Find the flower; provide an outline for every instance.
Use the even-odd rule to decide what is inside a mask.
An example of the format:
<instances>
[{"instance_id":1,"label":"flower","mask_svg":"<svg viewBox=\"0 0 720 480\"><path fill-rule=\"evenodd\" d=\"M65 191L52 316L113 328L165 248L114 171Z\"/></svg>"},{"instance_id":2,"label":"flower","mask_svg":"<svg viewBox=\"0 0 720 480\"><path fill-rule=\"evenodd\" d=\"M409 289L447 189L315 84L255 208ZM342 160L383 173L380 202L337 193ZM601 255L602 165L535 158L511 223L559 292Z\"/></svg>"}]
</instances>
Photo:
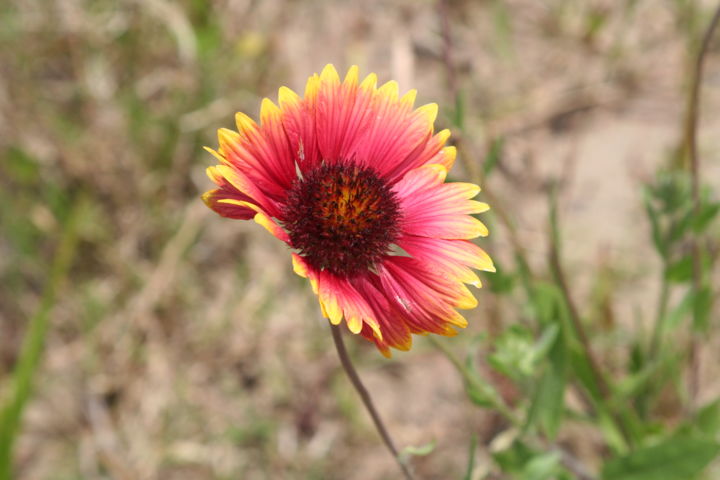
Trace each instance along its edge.
<instances>
[{"instance_id":1,"label":"flower","mask_svg":"<svg viewBox=\"0 0 720 480\"><path fill-rule=\"evenodd\" d=\"M320 74L309 77L303 99L287 87L279 88L279 107L267 98L262 101L259 125L243 113L236 114L237 131L219 129L219 151L208 149L221 163L206 170L217 188L202 195L206 204L223 217L254 220L291 247L294 272L308 279L319 298L322 314L336 326L344 318L350 331L372 341L385 356L390 356L390 347L407 351L412 344L411 334L456 335L455 327L465 327L468 323L455 309L475 308L477 301L465 284L482 285L473 269L495 271L489 255L468 240L488 233L486 226L470 214L483 213L489 205L472 200L481 188L471 183L444 183L455 158L456 148L444 145L450 136L448 129L432 134L438 105L430 104L413 109L416 93L413 89L399 99L397 82L391 81L378 88L374 73L359 82L357 66L350 68L343 82L332 65L327 65Z\"/></svg>"}]
</instances>

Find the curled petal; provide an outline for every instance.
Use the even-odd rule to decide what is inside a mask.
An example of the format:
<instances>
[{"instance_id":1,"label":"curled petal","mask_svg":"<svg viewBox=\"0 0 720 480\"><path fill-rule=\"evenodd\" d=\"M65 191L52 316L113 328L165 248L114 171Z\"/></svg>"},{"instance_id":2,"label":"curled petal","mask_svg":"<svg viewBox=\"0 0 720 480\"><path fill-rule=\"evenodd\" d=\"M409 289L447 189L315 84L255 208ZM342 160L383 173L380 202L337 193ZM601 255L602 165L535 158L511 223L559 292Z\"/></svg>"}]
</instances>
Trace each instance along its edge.
<instances>
[{"instance_id":1,"label":"curled petal","mask_svg":"<svg viewBox=\"0 0 720 480\"><path fill-rule=\"evenodd\" d=\"M222 201L229 199L235 200L246 203L251 199L233 189L219 188L207 192L202 195L202 199L206 205L220 215L224 217L236 219L247 220L253 218L256 212L245 205L235 204L230 204Z\"/></svg>"}]
</instances>

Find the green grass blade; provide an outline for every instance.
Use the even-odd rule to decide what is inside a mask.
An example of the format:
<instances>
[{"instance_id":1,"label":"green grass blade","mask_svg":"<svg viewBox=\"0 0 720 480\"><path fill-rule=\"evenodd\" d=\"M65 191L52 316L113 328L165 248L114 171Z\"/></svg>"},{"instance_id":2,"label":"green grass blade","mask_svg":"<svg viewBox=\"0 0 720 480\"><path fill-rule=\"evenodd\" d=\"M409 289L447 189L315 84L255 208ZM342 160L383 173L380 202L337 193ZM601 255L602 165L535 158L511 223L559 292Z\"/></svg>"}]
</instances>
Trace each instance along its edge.
<instances>
[{"instance_id":1,"label":"green grass blade","mask_svg":"<svg viewBox=\"0 0 720 480\"><path fill-rule=\"evenodd\" d=\"M13 373L12 381L9 386L5 404L0 411L0 480L10 480L12 476L12 454L15 441L20 431L23 411L30 397L34 378L39 364L48 328L48 322L59 288L66 276L75 254L77 239L77 224L85 205L81 200L72 211L65 225L58 249L54 259L39 309L30 319L18 360Z\"/></svg>"}]
</instances>

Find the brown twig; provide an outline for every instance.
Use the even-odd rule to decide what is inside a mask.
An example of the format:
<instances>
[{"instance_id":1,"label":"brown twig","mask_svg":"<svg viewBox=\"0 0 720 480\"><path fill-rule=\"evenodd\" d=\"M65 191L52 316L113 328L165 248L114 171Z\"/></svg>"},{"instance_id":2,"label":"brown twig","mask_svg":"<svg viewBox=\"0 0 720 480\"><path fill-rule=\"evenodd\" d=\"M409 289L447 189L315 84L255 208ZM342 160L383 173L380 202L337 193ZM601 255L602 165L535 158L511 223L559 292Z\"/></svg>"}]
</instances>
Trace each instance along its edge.
<instances>
[{"instance_id":1,"label":"brown twig","mask_svg":"<svg viewBox=\"0 0 720 480\"><path fill-rule=\"evenodd\" d=\"M340 327L336 325L330 325L335 346L342 365L351 382L361 398L363 402L387 448L398 463L406 480L415 480L406 463L401 459L395 446L382 420L379 415L367 390L364 386L355 369L345 347Z\"/></svg>"},{"instance_id":2,"label":"brown twig","mask_svg":"<svg viewBox=\"0 0 720 480\"><path fill-rule=\"evenodd\" d=\"M701 45L697 55L692 76L686 122L685 135L685 150L690 163L691 184L694 216L698 216L701 208L700 193L700 159L698 155L697 140L697 128L700 111L700 106L699 102L701 90L704 61L713 35L720 21L720 4L719 4L703 37ZM688 387L691 403L697 395L699 388L700 357L698 353L698 337L693 333L691 337L689 352L690 370L688 380ZM693 240L692 248L693 260L693 287L696 292L700 292L702 281L702 254L699 240L696 236Z\"/></svg>"}]
</instances>

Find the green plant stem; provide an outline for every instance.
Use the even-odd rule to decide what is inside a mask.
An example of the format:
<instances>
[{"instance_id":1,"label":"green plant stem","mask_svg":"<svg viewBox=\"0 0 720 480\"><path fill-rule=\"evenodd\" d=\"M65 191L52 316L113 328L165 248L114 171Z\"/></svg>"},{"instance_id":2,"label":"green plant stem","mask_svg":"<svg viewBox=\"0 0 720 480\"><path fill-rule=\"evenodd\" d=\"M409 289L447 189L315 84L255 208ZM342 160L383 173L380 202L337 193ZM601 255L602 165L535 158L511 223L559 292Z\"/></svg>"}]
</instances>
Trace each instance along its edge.
<instances>
[{"instance_id":1,"label":"green plant stem","mask_svg":"<svg viewBox=\"0 0 720 480\"><path fill-rule=\"evenodd\" d=\"M483 189L484 195L492 206L492 210L506 230L517 261L520 268L528 277L532 277L533 273L527 259L527 253L519 237L516 226L507 211L503 208L502 203L493 192L489 185L483 185ZM471 155L461 135L456 140L456 147L459 158L470 175L472 183L483 184L482 175L470 159Z\"/></svg>"},{"instance_id":2,"label":"green plant stem","mask_svg":"<svg viewBox=\"0 0 720 480\"><path fill-rule=\"evenodd\" d=\"M492 408L502 415L511 425L518 428L522 428L523 422L507 404L501 396L495 392L487 396L492 403ZM443 352L448 359L462 375L464 381L472 383L476 381L468 370L451 350L445 345L433 336L428 336L430 342L437 348Z\"/></svg>"},{"instance_id":3,"label":"green plant stem","mask_svg":"<svg viewBox=\"0 0 720 480\"><path fill-rule=\"evenodd\" d=\"M697 128L700 111L700 97L705 56L709 48L710 42L714 33L720 22L720 4L718 4L711 21L703 37L695 62L692 74L685 129L685 146L690 164L690 168L692 179L692 196L696 207L699 207L700 197L700 160L698 155L697 140Z\"/></svg>"},{"instance_id":4,"label":"green plant stem","mask_svg":"<svg viewBox=\"0 0 720 480\"><path fill-rule=\"evenodd\" d=\"M586 332L573 298L570 292L564 272L560 262L559 255L555 242L551 243L550 260L551 268L555 277L567 307L570 319L576 334L582 346L588 361L592 373L601 395L604 399L608 399L610 391L607 380L600 368L599 363L590 344L589 338Z\"/></svg>"},{"instance_id":5,"label":"green plant stem","mask_svg":"<svg viewBox=\"0 0 720 480\"><path fill-rule=\"evenodd\" d=\"M608 381L592 348L580 314L570 290L561 261L560 252L560 236L555 197L555 193L551 191L550 214L550 235L549 258L550 268L566 304L569 318L576 335L581 345L589 366L590 371L603 403L616 427L623 437L628 446L632 446L634 442L625 422L610 406L612 392Z\"/></svg>"},{"instance_id":6,"label":"green plant stem","mask_svg":"<svg viewBox=\"0 0 720 480\"><path fill-rule=\"evenodd\" d=\"M516 228L510 216L503 208L501 203L493 193L488 185L484 185L482 170L479 165L471 160L472 156L469 151L464 138L462 128L459 135L455 136L455 144L459 158L472 182L478 184L483 184L484 195L492 206L493 211L508 232L508 236L516 255L520 267L526 273L531 273L525 249L520 241ZM450 2L446 0L438 0L437 6L441 24L442 44L442 56L449 92L453 101L457 102L459 91L457 70L454 59L454 46L452 39L449 16Z\"/></svg>"},{"instance_id":7,"label":"green plant stem","mask_svg":"<svg viewBox=\"0 0 720 480\"><path fill-rule=\"evenodd\" d=\"M607 380L600 368L599 363L590 344L589 339L582 322L580 314L569 288L560 257L560 237L555 196L555 191L551 191L550 213L549 211L550 221L549 258L550 268L566 304L570 320L587 358L593 376L601 396L605 399L609 398L610 392Z\"/></svg>"},{"instance_id":8,"label":"green plant stem","mask_svg":"<svg viewBox=\"0 0 720 480\"><path fill-rule=\"evenodd\" d=\"M38 310L30 319L16 366L14 370L7 401L0 412L0 480L12 480L13 449L15 441L19 433L24 409L31 395L33 383L41 358L49 323L50 314L55 303L60 286L66 277L75 255L77 240L77 224L85 203L79 202L72 210L63 230L58 249L52 264L47 284Z\"/></svg>"},{"instance_id":9,"label":"green plant stem","mask_svg":"<svg viewBox=\"0 0 720 480\"><path fill-rule=\"evenodd\" d=\"M692 75L685 130L685 147L690 163L690 168L692 183L693 210L696 218L699 214L701 209L700 194L700 161L697 145L697 129L700 112L700 99L704 62L712 37L720 21L720 2L704 35L696 59ZM697 395L699 388L700 357L698 351L698 335L692 331L689 350L690 371L688 377L688 387L690 402L693 403ZM693 287L696 292L700 292L702 281L702 254L699 239L697 233L693 239L692 245L693 261ZM697 316L697 309L693 309L693 317Z\"/></svg>"},{"instance_id":10,"label":"green plant stem","mask_svg":"<svg viewBox=\"0 0 720 480\"><path fill-rule=\"evenodd\" d=\"M652 331L650 344L648 348L648 362L653 361L659 350L661 345L663 325L666 316L669 299L669 283L666 278L666 266L662 271L662 277L656 316Z\"/></svg>"},{"instance_id":11,"label":"green plant stem","mask_svg":"<svg viewBox=\"0 0 720 480\"><path fill-rule=\"evenodd\" d=\"M555 247L551 247L551 267L561 291L568 309L569 317L587 359L590 370L603 402L608 406L608 412L616 427L623 437L628 446L632 446L634 442L625 422L614 410L609 408L609 403L611 399L611 390L608 382L591 347L589 340L578 311L570 292L559 258L557 251Z\"/></svg>"},{"instance_id":12,"label":"green plant stem","mask_svg":"<svg viewBox=\"0 0 720 480\"><path fill-rule=\"evenodd\" d=\"M539 447L548 450L555 450L559 452L561 456L561 462L566 468L575 474L578 479L583 480L595 480L595 476L590 471L581 461L559 446L539 436L529 436L528 440ZM525 432L525 426L522 419L513 411L499 394L490 394L486 396L492 403L492 408L498 413L511 425L519 431ZM431 343L442 352L461 374L465 382L477 382L468 370L451 350L442 342L433 336L427 337Z\"/></svg>"},{"instance_id":13,"label":"green plant stem","mask_svg":"<svg viewBox=\"0 0 720 480\"><path fill-rule=\"evenodd\" d=\"M333 339L340 361L348 377L361 398L363 403L371 417L376 428L386 446L397 462L406 480L415 480L408 466L400 457L398 452L380 416L375 407L371 397L359 377L347 352L342 337L342 333L339 326L335 325L330 325Z\"/></svg>"}]
</instances>

